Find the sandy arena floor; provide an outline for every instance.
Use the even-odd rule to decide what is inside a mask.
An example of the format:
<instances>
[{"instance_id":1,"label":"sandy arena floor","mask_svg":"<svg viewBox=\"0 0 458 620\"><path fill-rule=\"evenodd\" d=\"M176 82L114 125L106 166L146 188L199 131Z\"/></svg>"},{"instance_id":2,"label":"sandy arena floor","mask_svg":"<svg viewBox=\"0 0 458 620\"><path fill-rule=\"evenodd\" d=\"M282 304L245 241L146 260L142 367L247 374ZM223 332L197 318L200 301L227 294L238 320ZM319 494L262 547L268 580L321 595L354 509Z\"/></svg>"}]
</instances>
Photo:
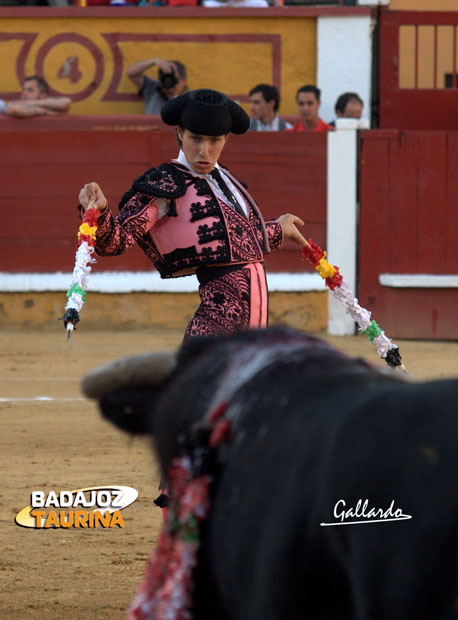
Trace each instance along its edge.
<instances>
[{"instance_id":1,"label":"sandy arena floor","mask_svg":"<svg viewBox=\"0 0 458 620\"><path fill-rule=\"evenodd\" d=\"M145 561L155 543L162 517L160 510L152 504L159 478L147 440L131 440L101 419L94 404L83 399L79 391L79 379L89 369L114 358L146 351L173 348L181 342L182 332L87 332L81 327L68 344L63 328L57 332L13 332L0 334L0 468L3 474L0 502L0 579L2 586L0 619L69 620L122 619L143 573ZM30 529L17 526L13 520L18 512L29 504L31 491L69 490L107 484L134 486L139 492L139 500L123 511L125 528L69 529ZM397 342L409 373L418 380L458 376L458 342ZM362 336L345 338L325 338L346 352L379 363L375 348ZM53 400L35 400L39 397L47 397Z\"/></svg>"}]
</instances>

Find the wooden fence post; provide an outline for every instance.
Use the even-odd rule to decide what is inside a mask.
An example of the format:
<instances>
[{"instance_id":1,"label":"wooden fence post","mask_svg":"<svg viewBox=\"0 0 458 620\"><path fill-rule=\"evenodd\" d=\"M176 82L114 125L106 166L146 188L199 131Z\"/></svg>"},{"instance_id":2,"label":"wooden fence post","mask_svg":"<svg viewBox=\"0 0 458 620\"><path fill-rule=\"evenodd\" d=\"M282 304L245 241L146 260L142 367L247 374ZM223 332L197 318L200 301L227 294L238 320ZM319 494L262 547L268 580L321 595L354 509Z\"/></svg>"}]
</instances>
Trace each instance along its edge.
<instances>
[{"instance_id":1,"label":"wooden fence post","mask_svg":"<svg viewBox=\"0 0 458 620\"><path fill-rule=\"evenodd\" d=\"M336 120L336 131L327 134L327 260L340 268L341 273L356 296L357 294L356 268L357 264L357 242L358 238L357 229L357 132L358 128L368 128L367 121L359 121L355 119L346 118ZM328 305L328 332L333 335L353 335L355 331L355 323L346 313L340 302L330 295Z\"/></svg>"}]
</instances>

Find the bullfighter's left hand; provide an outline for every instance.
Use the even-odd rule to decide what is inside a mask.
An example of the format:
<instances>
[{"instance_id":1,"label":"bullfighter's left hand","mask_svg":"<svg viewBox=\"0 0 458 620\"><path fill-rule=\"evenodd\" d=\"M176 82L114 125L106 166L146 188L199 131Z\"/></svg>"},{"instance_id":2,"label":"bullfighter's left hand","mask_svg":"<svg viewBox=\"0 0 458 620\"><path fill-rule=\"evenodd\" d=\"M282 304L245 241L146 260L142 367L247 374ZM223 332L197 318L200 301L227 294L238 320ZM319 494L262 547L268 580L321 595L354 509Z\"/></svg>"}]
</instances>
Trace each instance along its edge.
<instances>
[{"instance_id":1,"label":"bullfighter's left hand","mask_svg":"<svg viewBox=\"0 0 458 620\"><path fill-rule=\"evenodd\" d=\"M297 216L290 214L284 214L277 218L278 221L281 225L284 237L302 246L307 246L308 243L296 226L304 226L304 222Z\"/></svg>"}]
</instances>

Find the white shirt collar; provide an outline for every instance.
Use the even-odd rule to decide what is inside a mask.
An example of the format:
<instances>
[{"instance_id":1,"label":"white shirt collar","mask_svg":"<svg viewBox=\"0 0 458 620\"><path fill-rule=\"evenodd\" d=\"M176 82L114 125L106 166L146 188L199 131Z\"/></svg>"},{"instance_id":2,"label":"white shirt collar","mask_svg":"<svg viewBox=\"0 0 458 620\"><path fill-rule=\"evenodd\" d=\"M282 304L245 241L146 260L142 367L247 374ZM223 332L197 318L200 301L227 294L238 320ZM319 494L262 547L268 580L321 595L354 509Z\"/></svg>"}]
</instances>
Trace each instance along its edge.
<instances>
[{"instance_id":1,"label":"white shirt collar","mask_svg":"<svg viewBox=\"0 0 458 620\"><path fill-rule=\"evenodd\" d=\"M257 119L258 123L258 131L278 131L279 129L279 119L278 115L275 114L271 121L267 122L268 123L263 123L261 119Z\"/></svg>"},{"instance_id":2,"label":"white shirt collar","mask_svg":"<svg viewBox=\"0 0 458 620\"><path fill-rule=\"evenodd\" d=\"M181 148L179 154L175 161L185 166L194 176L208 180L213 178L208 174L200 174L194 171L191 166L188 162L183 150ZM216 162L215 167L216 168L222 172L220 168L218 162L217 164Z\"/></svg>"},{"instance_id":3,"label":"white shirt collar","mask_svg":"<svg viewBox=\"0 0 458 620\"><path fill-rule=\"evenodd\" d=\"M213 190L222 201L228 204L227 198L213 177L209 174L204 175L196 173L189 164L185 155L181 148L179 154L175 161L185 166L193 176L205 179L209 184ZM248 208L246 202L241 193L238 189L220 167L218 163L214 165L220 172L228 186L235 196L245 212L245 213L248 218Z\"/></svg>"}]
</instances>

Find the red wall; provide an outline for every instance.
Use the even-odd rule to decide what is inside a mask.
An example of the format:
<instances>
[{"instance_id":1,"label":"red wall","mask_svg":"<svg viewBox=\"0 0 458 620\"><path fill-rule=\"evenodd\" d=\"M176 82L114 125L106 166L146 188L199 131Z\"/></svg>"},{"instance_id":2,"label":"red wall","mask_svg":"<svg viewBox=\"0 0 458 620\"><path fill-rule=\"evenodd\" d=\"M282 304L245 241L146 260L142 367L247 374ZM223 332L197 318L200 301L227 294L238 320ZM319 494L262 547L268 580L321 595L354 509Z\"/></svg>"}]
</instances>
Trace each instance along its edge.
<instances>
[{"instance_id":1,"label":"red wall","mask_svg":"<svg viewBox=\"0 0 458 620\"><path fill-rule=\"evenodd\" d=\"M403 25L415 28L419 38L420 28L429 27L436 39L429 50L433 60L428 56L427 66L437 66L440 34L440 26L458 27L458 11L391 11L382 7L380 14L380 45L379 90L380 112L379 127L385 129L391 128L407 130L458 130L458 87L445 88L443 83L444 75L437 74L436 88L421 88L417 85L411 88L399 88L399 68L400 64L399 43L400 38L399 30ZM447 51L444 47L443 54L448 54L449 73L456 74L458 67L456 51L452 47ZM424 58L414 48L412 61L416 66L415 76L418 80Z\"/></svg>"},{"instance_id":2,"label":"red wall","mask_svg":"<svg viewBox=\"0 0 458 620\"><path fill-rule=\"evenodd\" d=\"M359 265L359 299L391 337L451 339L458 338L458 289L406 289L383 287L378 282L379 274L458 274L458 176L455 171L458 158L458 132L407 132L380 130L360 133L359 191L360 195ZM178 153L172 130L163 126L156 117L67 117L19 120L0 117L0 163L2 171L0 249L1 271L18 272L72 271L79 220L76 209L78 192L84 183L95 180L101 184L115 210L118 201L133 179L146 168L168 160ZM266 219L287 212L296 213L306 221L304 232L325 248L326 206L326 134L250 133L243 136L230 136L221 161L250 186L250 190L260 204ZM95 270L146 270L151 266L138 248L132 248L122 257L100 258ZM310 271L295 246L274 254L266 258L269 271Z\"/></svg>"},{"instance_id":3,"label":"red wall","mask_svg":"<svg viewBox=\"0 0 458 620\"><path fill-rule=\"evenodd\" d=\"M360 141L360 191L359 298L362 305L372 311L373 317L391 337L439 339L458 339L458 289L392 288L379 285L378 278L380 273L401 274L458 274L458 178L456 167L458 160L458 132L383 131L361 132Z\"/></svg>"},{"instance_id":4,"label":"red wall","mask_svg":"<svg viewBox=\"0 0 458 620\"><path fill-rule=\"evenodd\" d=\"M97 181L105 192L114 211L121 196L130 186L133 179L152 165L157 165L176 156L178 151L172 130L163 125L158 117L120 117L71 117L20 119L0 118L0 164L2 171L0 253L1 271L18 272L72 271L79 222L76 209L79 190L88 181ZM226 146L221 162L248 184L250 191L259 203L266 219L290 212L299 215L306 223L304 232L322 246L325 242L326 194L326 135L249 133L243 136L231 136ZM136 246L122 256L99 259L96 270L147 270L151 265ZM295 246L267 257L269 271L309 271Z\"/></svg>"}]
</instances>

